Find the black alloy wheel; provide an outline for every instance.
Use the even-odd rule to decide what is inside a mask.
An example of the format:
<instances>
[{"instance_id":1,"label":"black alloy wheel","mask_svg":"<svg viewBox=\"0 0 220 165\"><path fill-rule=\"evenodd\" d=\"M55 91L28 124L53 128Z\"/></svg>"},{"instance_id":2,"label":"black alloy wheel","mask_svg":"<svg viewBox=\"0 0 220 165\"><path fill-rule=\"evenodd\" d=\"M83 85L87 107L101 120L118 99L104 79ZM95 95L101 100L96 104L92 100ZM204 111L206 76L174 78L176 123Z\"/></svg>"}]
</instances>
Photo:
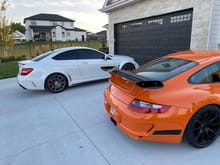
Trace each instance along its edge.
<instances>
[{"instance_id":1,"label":"black alloy wheel","mask_svg":"<svg viewBox=\"0 0 220 165\"><path fill-rule=\"evenodd\" d=\"M49 76L46 81L46 87L50 92L54 93L58 93L63 91L67 86L67 80L65 76L61 74L53 74Z\"/></svg>"},{"instance_id":2,"label":"black alloy wheel","mask_svg":"<svg viewBox=\"0 0 220 165\"><path fill-rule=\"evenodd\" d=\"M195 147L199 148L203 148L208 146L215 141L218 136L220 132L220 110L218 107L213 105L209 105L200 109L191 119L189 122L185 132L186 138L189 144Z\"/></svg>"},{"instance_id":3,"label":"black alloy wheel","mask_svg":"<svg viewBox=\"0 0 220 165\"><path fill-rule=\"evenodd\" d=\"M135 69L135 66L131 63L126 63L126 64L122 66L122 70L129 71L131 71Z\"/></svg>"}]
</instances>

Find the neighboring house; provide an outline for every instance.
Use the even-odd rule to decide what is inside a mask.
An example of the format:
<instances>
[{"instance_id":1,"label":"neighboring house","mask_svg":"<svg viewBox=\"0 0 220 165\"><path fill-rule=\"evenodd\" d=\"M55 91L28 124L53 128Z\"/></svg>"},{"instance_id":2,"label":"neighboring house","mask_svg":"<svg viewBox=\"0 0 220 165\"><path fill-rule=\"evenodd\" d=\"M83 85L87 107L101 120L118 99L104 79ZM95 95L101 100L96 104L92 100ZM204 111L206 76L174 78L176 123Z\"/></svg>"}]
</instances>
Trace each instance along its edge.
<instances>
[{"instance_id":1,"label":"neighboring house","mask_svg":"<svg viewBox=\"0 0 220 165\"><path fill-rule=\"evenodd\" d=\"M88 32L87 35L87 39L90 40L96 41L97 40L101 41L105 40L106 42L107 38L106 30L104 30L96 33Z\"/></svg>"},{"instance_id":2,"label":"neighboring house","mask_svg":"<svg viewBox=\"0 0 220 165\"><path fill-rule=\"evenodd\" d=\"M15 44L19 44L26 40L25 35L19 31L17 29L14 33L13 31L13 35L15 39Z\"/></svg>"},{"instance_id":3,"label":"neighboring house","mask_svg":"<svg viewBox=\"0 0 220 165\"><path fill-rule=\"evenodd\" d=\"M110 53L133 55L139 63L153 59L171 52L190 49L220 49L220 0L180 0L176 1L170 0L167 1L163 0L105 0L103 8L99 10L108 14L109 18L109 22L108 26L109 30L109 43Z\"/></svg>"},{"instance_id":4,"label":"neighboring house","mask_svg":"<svg viewBox=\"0 0 220 165\"><path fill-rule=\"evenodd\" d=\"M107 31L105 30L101 31L96 33L97 39L103 41L103 40L106 41L107 39Z\"/></svg>"},{"instance_id":5,"label":"neighboring house","mask_svg":"<svg viewBox=\"0 0 220 165\"><path fill-rule=\"evenodd\" d=\"M26 30L26 38L29 42L30 40L35 41L51 41L49 40L56 41L71 41L75 40L80 41L85 41L86 39L86 30L81 29L74 26L74 20L55 14L36 14L38 15L31 16L24 19L25 26Z\"/></svg>"}]
</instances>

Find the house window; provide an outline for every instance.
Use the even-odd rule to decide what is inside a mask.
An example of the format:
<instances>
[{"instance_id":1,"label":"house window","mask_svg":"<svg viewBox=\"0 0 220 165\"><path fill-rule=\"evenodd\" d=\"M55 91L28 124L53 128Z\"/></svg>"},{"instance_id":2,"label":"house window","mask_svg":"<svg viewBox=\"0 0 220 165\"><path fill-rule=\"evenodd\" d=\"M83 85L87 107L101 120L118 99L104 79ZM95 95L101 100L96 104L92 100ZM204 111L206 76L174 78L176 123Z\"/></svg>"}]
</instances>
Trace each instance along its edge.
<instances>
[{"instance_id":1,"label":"house window","mask_svg":"<svg viewBox=\"0 0 220 165\"><path fill-rule=\"evenodd\" d=\"M55 21L53 21L52 24L54 26L58 25L59 24Z\"/></svg>"},{"instance_id":2,"label":"house window","mask_svg":"<svg viewBox=\"0 0 220 165\"><path fill-rule=\"evenodd\" d=\"M181 22L190 21L191 19L191 14L184 14L182 15L174 16L170 18L170 22L173 23L177 23Z\"/></svg>"},{"instance_id":3,"label":"house window","mask_svg":"<svg viewBox=\"0 0 220 165\"><path fill-rule=\"evenodd\" d=\"M153 25L157 24L162 25L163 23L163 19L152 19L154 20L150 20L149 19L148 24Z\"/></svg>"},{"instance_id":4,"label":"house window","mask_svg":"<svg viewBox=\"0 0 220 165\"><path fill-rule=\"evenodd\" d=\"M55 38L56 38L56 32L52 32L52 37Z\"/></svg>"},{"instance_id":5,"label":"house window","mask_svg":"<svg viewBox=\"0 0 220 165\"><path fill-rule=\"evenodd\" d=\"M70 26L73 27L73 22L70 22Z\"/></svg>"},{"instance_id":6,"label":"house window","mask_svg":"<svg viewBox=\"0 0 220 165\"><path fill-rule=\"evenodd\" d=\"M65 38L65 32L62 32L62 37Z\"/></svg>"},{"instance_id":7,"label":"house window","mask_svg":"<svg viewBox=\"0 0 220 165\"><path fill-rule=\"evenodd\" d=\"M70 32L67 32L67 36L70 37Z\"/></svg>"},{"instance_id":8,"label":"house window","mask_svg":"<svg viewBox=\"0 0 220 165\"><path fill-rule=\"evenodd\" d=\"M35 21L31 21L30 24L33 25L37 25L37 22Z\"/></svg>"},{"instance_id":9,"label":"house window","mask_svg":"<svg viewBox=\"0 0 220 165\"><path fill-rule=\"evenodd\" d=\"M64 22L61 22L61 25L64 26Z\"/></svg>"}]
</instances>

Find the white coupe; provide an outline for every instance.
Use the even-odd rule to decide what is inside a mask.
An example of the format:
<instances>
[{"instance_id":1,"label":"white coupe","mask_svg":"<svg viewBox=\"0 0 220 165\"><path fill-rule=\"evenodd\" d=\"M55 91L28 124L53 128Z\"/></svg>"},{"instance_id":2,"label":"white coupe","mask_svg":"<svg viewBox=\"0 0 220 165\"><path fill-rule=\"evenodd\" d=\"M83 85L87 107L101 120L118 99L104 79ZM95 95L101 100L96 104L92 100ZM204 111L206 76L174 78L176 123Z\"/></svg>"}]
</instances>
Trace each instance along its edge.
<instances>
[{"instance_id":1,"label":"white coupe","mask_svg":"<svg viewBox=\"0 0 220 165\"><path fill-rule=\"evenodd\" d=\"M47 52L36 57L31 60L21 61L19 63L19 72L17 76L17 80L19 85L25 89L36 90L42 90L46 89L54 93L62 92L66 87L74 85L79 83L108 78L109 74L99 68L104 67L116 67L123 70L129 70L137 69L138 65L133 58L126 56L110 55L91 48L81 47L70 47L68 48L62 48Z\"/></svg>"}]
</instances>

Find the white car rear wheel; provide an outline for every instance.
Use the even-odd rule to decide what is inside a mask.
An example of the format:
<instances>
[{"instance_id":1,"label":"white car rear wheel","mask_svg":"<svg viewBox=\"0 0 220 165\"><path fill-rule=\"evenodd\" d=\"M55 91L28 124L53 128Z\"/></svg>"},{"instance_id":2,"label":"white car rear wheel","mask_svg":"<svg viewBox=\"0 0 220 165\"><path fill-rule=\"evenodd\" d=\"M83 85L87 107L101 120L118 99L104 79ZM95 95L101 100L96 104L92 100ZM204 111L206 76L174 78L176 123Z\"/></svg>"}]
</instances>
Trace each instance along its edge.
<instances>
[{"instance_id":1,"label":"white car rear wheel","mask_svg":"<svg viewBox=\"0 0 220 165\"><path fill-rule=\"evenodd\" d=\"M67 86L67 80L65 76L61 74L57 73L50 75L46 80L45 84L46 88L47 89L51 92L54 93L58 93L63 91Z\"/></svg>"}]
</instances>

